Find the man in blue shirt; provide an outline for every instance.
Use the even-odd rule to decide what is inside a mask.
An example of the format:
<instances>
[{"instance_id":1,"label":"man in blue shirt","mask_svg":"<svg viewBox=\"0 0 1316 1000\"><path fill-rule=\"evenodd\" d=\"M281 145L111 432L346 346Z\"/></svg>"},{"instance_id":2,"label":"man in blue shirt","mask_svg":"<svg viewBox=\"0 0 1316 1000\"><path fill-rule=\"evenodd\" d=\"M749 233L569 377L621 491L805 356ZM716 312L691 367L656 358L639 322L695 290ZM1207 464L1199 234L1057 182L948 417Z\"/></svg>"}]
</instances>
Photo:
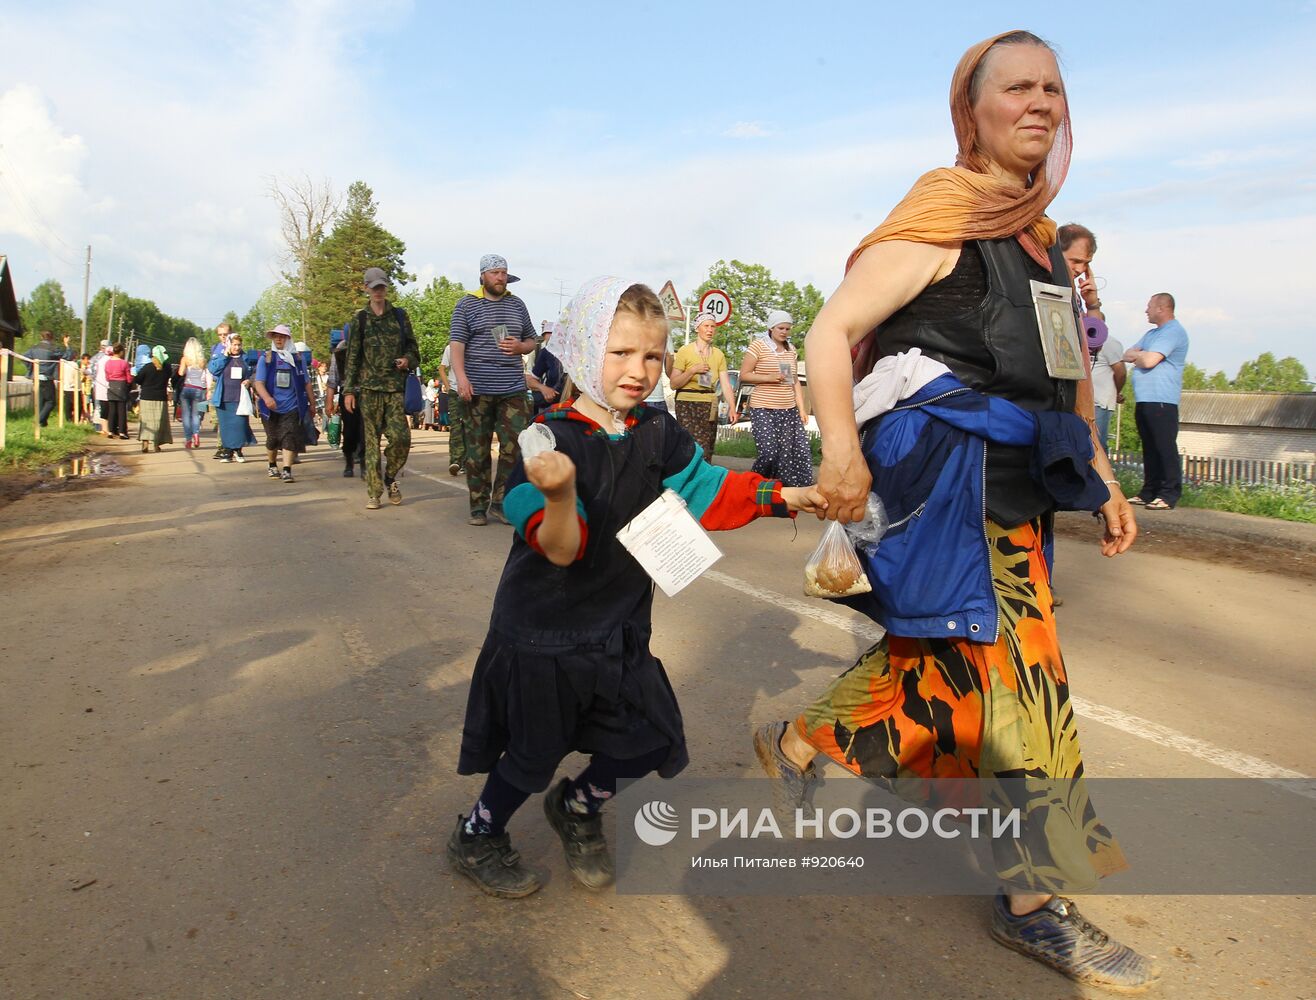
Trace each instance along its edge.
<instances>
[{"instance_id":1,"label":"man in blue shirt","mask_svg":"<svg viewBox=\"0 0 1316 1000\"><path fill-rule=\"evenodd\" d=\"M1172 295L1162 292L1151 297L1146 308L1147 319L1155 326L1123 355L1123 361L1132 366L1136 427L1143 446L1144 480L1142 489L1128 501L1155 511L1173 509L1179 501L1182 489L1182 469L1177 444L1180 396L1189 343L1187 332L1175 318L1175 301Z\"/></svg>"},{"instance_id":2,"label":"man in blue shirt","mask_svg":"<svg viewBox=\"0 0 1316 1000\"><path fill-rule=\"evenodd\" d=\"M517 437L530 421L531 408L523 357L535 349L535 331L524 302L506 289L517 277L509 274L507 260L498 254L486 254L480 261L480 288L457 301L450 324L451 365L463 411L461 422L465 446L465 464L470 506L469 525L487 525L489 517L509 525L502 508L505 486L517 456ZM499 457L496 473L491 476L492 438L496 433L499 440Z\"/></svg>"}]
</instances>

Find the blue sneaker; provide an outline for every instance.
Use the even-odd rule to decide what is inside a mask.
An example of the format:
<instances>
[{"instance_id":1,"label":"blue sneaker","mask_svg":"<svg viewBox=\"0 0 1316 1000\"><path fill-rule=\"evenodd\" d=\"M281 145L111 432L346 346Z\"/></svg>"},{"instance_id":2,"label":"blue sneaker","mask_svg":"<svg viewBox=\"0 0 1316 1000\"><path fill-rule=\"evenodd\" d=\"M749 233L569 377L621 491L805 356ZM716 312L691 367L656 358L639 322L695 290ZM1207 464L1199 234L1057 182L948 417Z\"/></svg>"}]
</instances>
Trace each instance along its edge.
<instances>
[{"instance_id":1,"label":"blue sneaker","mask_svg":"<svg viewBox=\"0 0 1316 1000\"><path fill-rule=\"evenodd\" d=\"M765 773L772 779L773 810L783 830L795 831L796 810L811 808L814 794L823 781L817 763L811 761L803 771L781 751L781 740L790 722L779 721L758 725L753 731L753 744L756 755Z\"/></svg>"},{"instance_id":2,"label":"blue sneaker","mask_svg":"<svg viewBox=\"0 0 1316 1000\"><path fill-rule=\"evenodd\" d=\"M1022 916L1012 915L1005 895L997 895L994 903L990 935L1003 945L1035 959L1078 982L1119 993L1132 994L1144 992L1159 979L1159 970L1143 956L1118 942L1081 916L1072 900L1056 896L1038 910Z\"/></svg>"}]
</instances>

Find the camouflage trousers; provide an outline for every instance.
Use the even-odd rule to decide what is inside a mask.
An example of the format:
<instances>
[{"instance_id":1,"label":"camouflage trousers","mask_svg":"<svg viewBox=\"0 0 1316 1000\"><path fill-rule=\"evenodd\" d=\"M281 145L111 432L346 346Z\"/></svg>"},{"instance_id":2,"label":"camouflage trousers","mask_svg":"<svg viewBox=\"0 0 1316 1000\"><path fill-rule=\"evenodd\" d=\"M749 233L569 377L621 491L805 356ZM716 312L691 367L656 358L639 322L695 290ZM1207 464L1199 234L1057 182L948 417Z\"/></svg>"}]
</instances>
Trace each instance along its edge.
<instances>
[{"instance_id":1,"label":"camouflage trousers","mask_svg":"<svg viewBox=\"0 0 1316 1000\"><path fill-rule=\"evenodd\" d=\"M455 465L464 470L466 462L465 428L468 417L468 405L457 392L453 391L449 395L448 409L450 426L449 431L449 455L450 465Z\"/></svg>"},{"instance_id":2,"label":"camouflage trousers","mask_svg":"<svg viewBox=\"0 0 1316 1000\"><path fill-rule=\"evenodd\" d=\"M529 423L532 406L528 393L521 392L505 395L475 395L465 406L462 433L464 437L467 480L471 513L485 513L492 507L501 508L508 480L517 456L517 437ZM491 480L492 464L491 446L494 434L498 437L500 451L496 471Z\"/></svg>"},{"instance_id":3,"label":"camouflage trousers","mask_svg":"<svg viewBox=\"0 0 1316 1000\"><path fill-rule=\"evenodd\" d=\"M411 433L405 409L405 393L363 390L357 394L357 404L361 412L364 441L364 474L368 495L372 497L380 497L384 490L380 474L380 435L387 435L388 445L384 454L386 466L384 474L388 481L394 479L406 464L411 442Z\"/></svg>"}]
</instances>

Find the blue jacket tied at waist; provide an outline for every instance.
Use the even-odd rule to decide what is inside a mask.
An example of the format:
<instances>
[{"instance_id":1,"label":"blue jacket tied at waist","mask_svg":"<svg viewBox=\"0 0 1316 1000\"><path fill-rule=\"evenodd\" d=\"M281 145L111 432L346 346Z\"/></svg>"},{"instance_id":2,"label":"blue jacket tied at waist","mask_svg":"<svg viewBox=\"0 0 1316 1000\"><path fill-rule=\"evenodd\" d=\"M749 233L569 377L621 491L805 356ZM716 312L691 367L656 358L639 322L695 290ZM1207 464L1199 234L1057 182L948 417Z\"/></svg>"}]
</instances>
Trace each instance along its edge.
<instances>
[{"instance_id":1,"label":"blue jacket tied at waist","mask_svg":"<svg viewBox=\"0 0 1316 1000\"><path fill-rule=\"evenodd\" d=\"M986 443L1035 448L1034 475L1051 493L1059 508L1096 510L1109 499L1109 492L1090 466L1092 446L1085 422L1072 413L1027 411L1010 401L971 390L951 374L942 374L862 428L862 447L873 479L872 490L882 500L890 523L877 548L860 553L873 591L843 602L871 616L892 633L910 637L967 639L990 644L998 640L999 614L992 582L990 548L986 531ZM1051 561L1051 537L1048 529L1045 542L1048 567Z\"/></svg>"}]
</instances>

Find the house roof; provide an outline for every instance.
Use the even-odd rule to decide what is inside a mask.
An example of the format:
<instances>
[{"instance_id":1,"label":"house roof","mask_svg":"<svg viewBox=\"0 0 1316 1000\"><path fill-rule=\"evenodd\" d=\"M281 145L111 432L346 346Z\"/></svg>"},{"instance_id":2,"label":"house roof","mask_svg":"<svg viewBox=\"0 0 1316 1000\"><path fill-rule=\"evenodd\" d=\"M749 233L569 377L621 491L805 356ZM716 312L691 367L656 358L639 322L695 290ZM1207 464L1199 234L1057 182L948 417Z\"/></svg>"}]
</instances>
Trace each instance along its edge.
<instances>
[{"instance_id":1,"label":"house roof","mask_svg":"<svg viewBox=\"0 0 1316 1000\"><path fill-rule=\"evenodd\" d=\"M18 307L13 283L5 255L0 254L0 338L6 346L11 347L15 338L21 334L22 330L21 316Z\"/></svg>"},{"instance_id":2,"label":"house roof","mask_svg":"<svg viewBox=\"0 0 1316 1000\"><path fill-rule=\"evenodd\" d=\"M1222 426L1279 428L1283 429L1316 430L1316 393L1183 391L1180 404L1180 423L1203 424Z\"/></svg>"}]
</instances>

